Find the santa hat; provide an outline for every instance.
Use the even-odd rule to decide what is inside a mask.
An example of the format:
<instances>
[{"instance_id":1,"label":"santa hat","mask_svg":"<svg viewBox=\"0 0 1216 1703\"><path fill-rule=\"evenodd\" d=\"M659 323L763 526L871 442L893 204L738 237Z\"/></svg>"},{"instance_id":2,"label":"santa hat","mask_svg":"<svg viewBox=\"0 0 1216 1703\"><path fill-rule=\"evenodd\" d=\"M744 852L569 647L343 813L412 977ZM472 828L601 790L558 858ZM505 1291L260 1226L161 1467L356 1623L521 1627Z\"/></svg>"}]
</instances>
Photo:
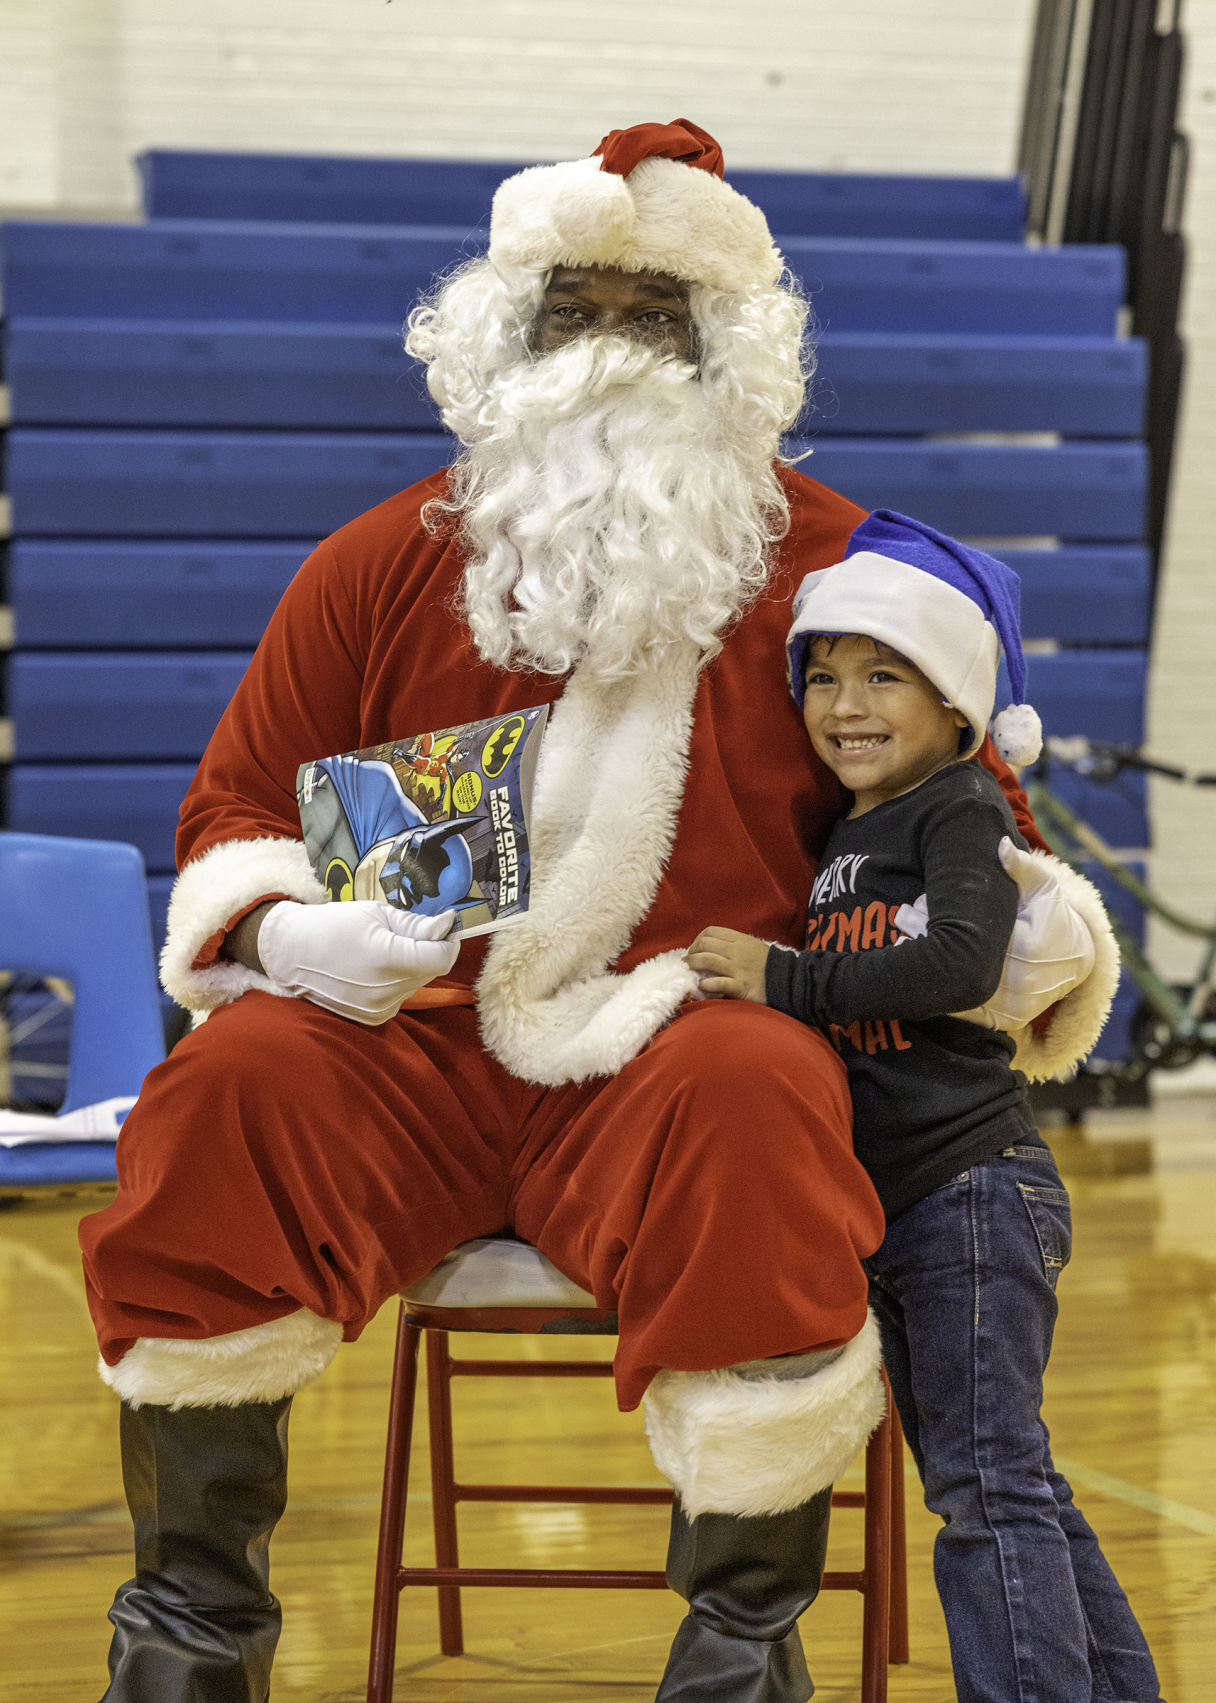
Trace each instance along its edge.
<instances>
[{"instance_id":1,"label":"santa hat","mask_svg":"<svg viewBox=\"0 0 1216 1703\"><path fill-rule=\"evenodd\" d=\"M1038 715L1025 701L1025 668L1020 635L1020 581L1008 566L984 552L961 544L919 521L887 509L874 510L853 532L841 563L806 576L794 601L794 620L787 639L787 674L794 699L803 706L808 652L815 635L855 633L879 640L911 660L941 693L944 701L964 714L973 732L969 755L981 745L994 707L998 661L1002 649L1015 702L997 715L990 731L1004 760L1019 767L1035 760L1041 748L1042 730Z\"/></svg>"},{"instance_id":2,"label":"santa hat","mask_svg":"<svg viewBox=\"0 0 1216 1703\"><path fill-rule=\"evenodd\" d=\"M496 270L511 285L522 285L560 265L654 272L738 294L775 285L785 267L760 210L723 181L722 151L714 139L690 121L679 119L665 125L650 123L610 132L588 158L529 168L502 182L492 205L489 257Z\"/></svg>"}]
</instances>

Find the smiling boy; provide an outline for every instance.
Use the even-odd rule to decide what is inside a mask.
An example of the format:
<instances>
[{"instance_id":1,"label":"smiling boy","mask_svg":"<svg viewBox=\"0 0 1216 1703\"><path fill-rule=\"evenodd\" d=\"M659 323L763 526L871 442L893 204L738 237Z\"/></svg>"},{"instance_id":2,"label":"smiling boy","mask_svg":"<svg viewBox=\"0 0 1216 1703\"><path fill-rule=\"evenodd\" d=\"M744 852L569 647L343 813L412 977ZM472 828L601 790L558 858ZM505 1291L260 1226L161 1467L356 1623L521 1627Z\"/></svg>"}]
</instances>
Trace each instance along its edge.
<instances>
[{"instance_id":1,"label":"smiling boy","mask_svg":"<svg viewBox=\"0 0 1216 1703\"><path fill-rule=\"evenodd\" d=\"M790 683L815 752L853 797L829 835L811 895L802 953L720 927L703 930L688 954L703 992L758 1001L827 1031L849 1069L856 1151L875 1183L889 1220L973 1163L1017 1143L1033 1143L1047 1156L1029 1118L1023 1078L1012 1070L1016 1041L986 1018L974 1023L946 1014L982 1009L996 989L1016 914L1017 888L1000 863L1002 841L1026 849L1002 789L973 757L983 740L993 705L999 645L992 605L1003 601L1005 649L1020 688L1024 676L1017 628L1015 575L992 558L966 551L967 567L918 523L878 510L854 532L844 561L803 582L787 647ZM997 743L1014 718L1036 744L1037 716L1024 706L998 719ZM982 607L962 586L980 596L974 571L986 578ZM1012 754L1022 761L1036 753L1024 744ZM902 549L926 568L891 554Z\"/></svg>"},{"instance_id":2,"label":"smiling boy","mask_svg":"<svg viewBox=\"0 0 1216 1703\"><path fill-rule=\"evenodd\" d=\"M804 580L787 643L788 677L815 752L851 794L851 805L829 835L812 893L802 953L716 926L702 931L688 953L704 993L754 1001L827 1031L845 1061L854 1111L854 1148L879 1192L888 1224L881 1248L864 1261L895 1401L931 1507L943 1519L934 1557L960 1703L1076 1703L1083 1698L1155 1703L1160 1693L1151 1657L1128 1603L1051 1457L1040 1408L1056 1310L1055 1284L1072 1246L1067 1193L1030 1116L1020 1065L1035 1074L1033 1037L1004 1034L988 1009L1014 925L1017 893L1007 869L1029 858L1001 789L974 757L992 712L1000 647L1019 703L995 718L993 738L1007 760L1020 765L1037 755L1039 720L1024 703L1016 576L1003 564L901 515L878 510L853 532L844 561ZM1093 979L1112 995L1118 960L1108 934Z\"/></svg>"},{"instance_id":3,"label":"smiling boy","mask_svg":"<svg viewBox=\"0 0 1216 1703\"><path fill-rule=\"evenodd\" d=\"M959 735L969 724L960 710L947 705L919 668L892 648L859 634L814 638L805 676L804 720L814 748L854 797L852 817L913 789L947 764L959 760Z\"/></svg>"}]
</instances>

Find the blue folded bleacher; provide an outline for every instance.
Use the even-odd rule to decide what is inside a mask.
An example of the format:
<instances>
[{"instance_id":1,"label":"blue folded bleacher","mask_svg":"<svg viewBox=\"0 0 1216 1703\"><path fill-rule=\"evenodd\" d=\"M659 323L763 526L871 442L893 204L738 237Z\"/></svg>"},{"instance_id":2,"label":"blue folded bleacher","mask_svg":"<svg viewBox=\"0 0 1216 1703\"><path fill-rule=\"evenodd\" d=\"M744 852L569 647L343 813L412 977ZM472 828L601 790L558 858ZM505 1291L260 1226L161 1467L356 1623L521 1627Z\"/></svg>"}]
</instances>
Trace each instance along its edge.
<instances>
[{"instance_id":1,"label":"blue folded bleacher","mask_svg":"<svg viewBox=\"0 0 1216 1703\"><path fill-rule=\"evenodd\" d=\"M245 427L337 429L440 429L437 410L427 394L421 368L404 353L400 327L255 321L86 319L13 317L8 321L6 371L13 420L30 425Z\"/></svg>"},{"instance_id":2,"label":"blue folded bleacher","mask_svg":"<svg viewBox=\"0 0 1216 1703\"><path fill-rule=\"evenodd\" d=\"M267 226L227 222L168 222L156 225L10 221L0 231L0 252L5 310L8 315L111 317L115 318L310 321L399 325L412 305L441 272L477 252L476 244L466 249L463 231L448 227Z\"/></svg>"},{"instance_id":3,"label":"blue folded bleacher","mask_svg":"<svg viewBox=\"0 0 1216 1703\"><path fill-rule=\"evenodd\" d=\"M149 219L230 220L364 224L446 224L478 230L486 226L492 197L501 180L524 168L522 164L500 161L357 158L148 149L137 158L144 212Z\"/></svg>"},{"instance_id":4,"label":"blue folded bleacher","mask_svg":"<svg viewBox=\"0 0 1216 1703\"><path fill-rule=\"evenodd\" d=\"M399 329L358 324L53 318L13 316L8 323L6 371L14 420L30 425L59 425L438 429L438 412L426 391L420 367L405 355ZM839 434L879 435L975 432L1049 432L1084 437L1133 437L1143 427L1148 359L1143 340L1091 337L828 332L820 342L806 430Z\"/></svg>"},{"instance_id":5,"label":"blue folded bleacher","mask_svg":"<svg viewBox=\"0 0 1216 1703\"><path fill-rule=\"evenodd\" d=\"M256 645L277 602L313 545L311 539L264 542L212 541L202 544L124 539L120 541L19 538L10 547L9 588L17 647L26 652L49 649L136 649L251 648Z\"/></svg>"},{"instance_id":6,"label":"blue folded bleacher","mask_svg":"<svg viewBox=\"0 0 1216 1703\"><path fill-rule=\"evenodd\" d=\"M882 506L913 514L949 533L966 537L1006 537L1051 534L1066 539L1121 540L1143 536L1147 498L1147 455L1143 445L1132 442L1067 442L1051 447L1010 444L928 443L904 439L822 437L808 442L814 452L801 468L868 509Z\"/></svg>"},{"instance_id":7,"label":"blue folded bleacher","mask_svg":"<svg viewBox=\"0 0 1216 1703\"><path fill-rule=\"evenodd\" d=\"M1143 430L1148 378L1147 348L1142 339L1016 335L879 332L840 333L829 331L820 339L805 428L830 434L1047 433L1079 437L1135 437Z\"/></svg>"},{"instance_id":8,"label":"blue folded bleacher","mask_svg":"<svg viewBox=\"0 0 1216 1703\"><path fill-rule=\"evenodd\" d=\"M14 764L8 771L4 803L6 827L16 830L83 838L122 839L138 846L149 872L169 872L174 866L174 843L180 802L198 764L193 762L130 764L99 762Z\"/></svg>"},{"instance_id":9,"label":"blue folded bleacher","mask_svg":"<svg viewBox=\"0 0 1216 1703\"><path fill-rule=\"evenodd\" d=\"M149 905L154 945L159 956L165 940L168 903L175 876L171 873L149 874L148 881Z\"/></svg>"},{"instance_id":10,"label":"blue folded bleacher","mask_svg":"<svg viewBox=\"0 0 1216 1703\"><path fill-rule=\"evenodd\" d=\"M454 445L442 434L213 433L20 429L9 434L6 482L19 536L233 538L317 537L446 464ZM1046 533L1075 538L1122 540L1142 533L1147 489L1147 457L1140 443L1069 442L1052 448L1013 444L930 444L902 439L824 438L794 447L814 450L803 469L867 507L890 506L957 534L1005 536Z\"/></svg>"},{"instance_id":11,"label":"blue folded bleacher","mask_svg":"<svg viewBox=\"0 0 1216 1703\"><path fill-rule=\"evenodd\" d=\"M734 170L726 180L763 209L773 230L787 235L828 235L842 237L1018 242L1024 237L1027 208L1025 188L1019 178L943 177L890 174L810 173Z\"/></svg>"},{"instance_id":12,"label":"blue folded bleacher","mask_svg":"<svg viewBox=\"0 0 1216 1703\"><path fill-rule=\"evenodd\" d=\"M16 764L8 771L5 825L16 830L107 838L121 830L127 839L139 846L151 875L167 875L173 869L173 847L179 804L194 772L195 763L80 762ZM1135 847L1147 844L1146 793L1143 776L1124 776L1112 787L1064 772L1052 778L1062 799L1080 812L1109 843L1118 847Z\"/></svg>"},{"instance_id":13,"label":"blue folded bleacher","mask_svg":"<svg viewBox=\"0 0 1216 1703\"><path fill-rule=\"evenodd\" d=\"M791 238L781 244L788 264L809 294L818 328L826 333L889 331L921 333L1113 336L1125 289L1124 251L1113 246L1030 248L1017 244Z\"/></svg>"},{"instance_id":14,"label":"blue folded bleacher","mask_svg":"<svg viewBox=\"0 0 1216 1703\"><path fill-rule=\"evenodd\" d=\"M1048 736L1083 735L1116 743L1138 744L1144 736L1144 696L1148 659L1147 651L1137 647L1122 649L1062 650L1056 654L1031 656L1027 660L1027 691Z\"/></svg>"},{"instance_id":15,"label":"blue folded bleacher","mask_svg":"<svg viewBox=\"0 0 1216 1703\"><path fill-rule=\"evenodd\" d=\"M17 760L96 758L162 759L194 756L203 746L248 664L248 650L173 651L150 653L19 650L9 663L9 706L17 728ZM1122 649L1095 648L1032 656L1029 663L1030 694L1049 735L1081 734L1122 743L1138 743L1143 737L1143 696L1148 655L1141 646Z\"/></svg>"},{"instance_id":16,"label":"blue folded bleacher","mask_svg":"<svg viewBox=\"0 0 1216 1703\"><path fill-rule=\"evenodd\" d=\"M115 653L42 652L17 655L10 666L10 702L18 730L16 756L24 760L95 758L165 759L189 756L201 750L248 664L249 652L211 651L132 656ZM1121 651L1090 650L1035 656L1029 662L1029 692L1047 734L1083 734L1120 743L1138 744L1143 735L1143 696L1147 663L1146 651L1131 647Z\"/></svg>"},{"instance_id":17,"label":"blue folded bleacher","mask_svg":"<svg viewBox=\"0 0 1216 1703\"><path fill-rule=\"evenodd\" d=\"M1098 782L1065 769L1051 772L1051 784L1063 802L1086 821L1110 845L1116 848L1142 848L1150 843L1147 788L1143 774L1124 774L1113 784Z\"/></svg>"},{"instance_id":18,"label":"blue folded bleacher","mask_svg":"<svg viewBox=\"0 0 1216 1703\"><path fill-rule=\"evenodd\" d=\"M144 210L149 218L229 219L390 224L421 223L485 227L494 189L522 165L502 161L352 158L151 149L138 158ZM784 233L1019 241L1025 226L1026 196L1019 179L738 170L729 172L727 181L764 210L773 229Z\"/></svg>"},{"instance_id":19,"label":"blue folded bleacher","mask_svg":"<svg viewBox=\"0 0 1216 1703\"><path fill-rule=\"evenodd\" d=\"M312 540L186 542L41 539L24 538L10 546L9 581L17 644L23 648L236 647L255 645L282 592L311 548ZM1022 578L1022 630L1029 641L1053 639L1072 644L1147 644L1151 609L1151 559L1147 545L1077 544L1050 549L1000 549L1001 556Z\"/></svg>"},{"instance_id":20,"label":"blue folded bleacher","mask_svg":"<svg viewBox=\"0 0 1216 1703\"><path fill-rule=\"evenodd\" d=\"M1152 604L1152 562L1149 547L1139 544L1072 544L1053 549L1014 549L999 547L997 552L1021 577L1022 632L1026 641L1056 640L1065 645L1148 645Z\"/></svg>"},{"instance_id":21,"label":"blue folded bleacher","mask_svg":"<svg viewBox=\"0 0 1216 1703\"><path fill-rule=\"evenodd\" d=\"M202 751L246 669L249 651L142 653L18 652L9 662L9 708L14 726L14 755L17 762L53 760L192 759Z\"/></svg>"},{"instance_id":22,"label":"blue folded bleacher","mask_svg":"<svg viewBox=\"0 0 1216 1703\"><path fill-rule=\"evenodd\" d=\"M352 227L181 221L140 226L11 221L0 232L5 310L9 316L248 320L399 324L436 275L477 251L454 227ZM1030 248L1014 243L898 241L792 237L783 243L787 260L811 296L818 322L827 332L891 331L1112 337L1125 288L1124 251L1113 246Z\"/></svg>"},{"instance_id":23,"label":"blue folded bleacher","mask_svg":"<svg viewBox=\"0 0 1216 1703\"><path fill-rule=\"evenodd\" d=\"M1143 740L1149 652L1142 641L1139 645L1102 646L1090 643L1084 648L1061 648L1053 654L1033 654L1027 657L1027 697L1039 713L1046 736L1069 737L1082 734L1096 740L1136 745ZM1050 772L1051 785L1063 799L1109 843L1122 849L1148 845L1147 793L1143 774L1125 773L1112 784L1096 781L1057 764ZM1008 684L1002 668L997 701L1008 702Z\"/></svg>"},{"instance_id":24,"label":"blue folded bleacher","mask_svg":"<svg viewBox=\"0 0 1216 1703\"><path fill-rule=\"evenodd\" d=\"M442 434L207 433L15 429L8 434L6 482L18 537L317 538L445 465L453 452L452 439Z\"/></svg>"}]
</instances>

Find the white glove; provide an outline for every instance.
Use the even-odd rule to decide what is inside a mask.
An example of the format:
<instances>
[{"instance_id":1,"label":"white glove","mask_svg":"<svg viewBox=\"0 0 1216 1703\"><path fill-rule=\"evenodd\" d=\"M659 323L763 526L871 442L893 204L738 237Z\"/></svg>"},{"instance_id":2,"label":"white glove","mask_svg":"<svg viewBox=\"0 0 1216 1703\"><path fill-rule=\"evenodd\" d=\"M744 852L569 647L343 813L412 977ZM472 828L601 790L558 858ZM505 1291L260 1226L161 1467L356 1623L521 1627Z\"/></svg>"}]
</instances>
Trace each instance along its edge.
<instances>
[{"instance_id":1,"label":"white glove","mask_svg":"<svg viewBox=\"0 0 1216 1703\"><path fill-rule=\"evenodd\" d=\"M262 920L256 946L265 974L295 997L302 997L337 1014L369 1026L379 1026L398 1013L405 999L434 978L451 970L459 953L459 942L446 939L455 918L452 910L427 918L374 900L311 904L287 901L275 903Z\"/></svg>"},{"instance_id":2,"label":"white glove","mask_svg":"<svg viewBox=\"0 0 1216 1703\"><path fill-rule=\"evenodd\" d=\"M1019 895L1017 916L998 990L984 1006L955 1015L987 1027L1016 1032L1086 979L1095 965L1095 948L1088 928L1081 916L1062 898L1052 865L1021 850L1007 836L1000 841L999 856L1003 869L1018 883Z\"/></svg>"},{"instance_id":3,"label":"white glove","mask_svg":"<svg viewBox=\"0 0 1216 1703\"><path fill-rule=\"evenodd\" d=\"M920 939L927 933L929 917L928 912L927 895L923 893L911 905L901 904L896 911L893 920L900 933L900 939L895 942L896 945L903 944L909 939Z\"/></svg>"}]
</instances>

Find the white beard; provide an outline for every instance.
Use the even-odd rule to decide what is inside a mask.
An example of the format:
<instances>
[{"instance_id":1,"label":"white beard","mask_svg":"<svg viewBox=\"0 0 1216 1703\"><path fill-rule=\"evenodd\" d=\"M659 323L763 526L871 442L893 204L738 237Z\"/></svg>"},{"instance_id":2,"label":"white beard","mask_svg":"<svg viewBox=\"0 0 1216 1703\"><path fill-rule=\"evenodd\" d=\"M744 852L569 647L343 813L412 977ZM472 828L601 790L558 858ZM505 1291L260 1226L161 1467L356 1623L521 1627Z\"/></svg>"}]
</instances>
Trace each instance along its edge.
<instances>
[{"instance_id":1,"label":"white beard","mask_svg":"<svg viewBox=\"0 0 1216 1703\"><path fill-rule=\"evenodd\" d=\"M464 610L479 653L500 667L562 675L574 667L604 681L626 679L691 640L705 661L718 652L724 630L765 584L772 543L785 533L788 508L771 464L778 444L742 417L746 407L713 395L691 366L617 337L595 337L510 369L492 383L466 436L468 451L455 468L449 510L459 515L469 557L463 581Z\"/></svg>"}]
</instances>

